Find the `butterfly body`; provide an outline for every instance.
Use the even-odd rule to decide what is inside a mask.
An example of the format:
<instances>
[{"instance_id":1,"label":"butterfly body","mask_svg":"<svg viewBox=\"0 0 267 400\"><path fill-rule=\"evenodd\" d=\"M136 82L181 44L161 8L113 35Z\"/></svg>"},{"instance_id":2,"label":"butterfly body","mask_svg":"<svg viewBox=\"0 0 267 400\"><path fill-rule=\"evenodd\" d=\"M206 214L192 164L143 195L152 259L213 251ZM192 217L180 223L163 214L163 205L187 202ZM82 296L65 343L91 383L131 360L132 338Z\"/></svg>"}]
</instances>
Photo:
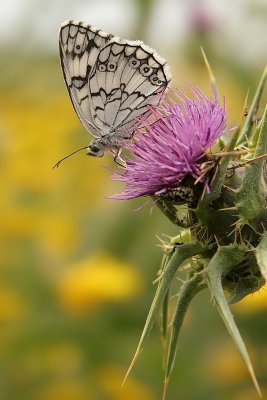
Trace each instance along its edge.
<instances>
[{"instance_id":1,"label":"butterfly body","mask_svg":"<svg viewBox=\"0 0 267 400\"><path fill-rule=\"evenodd\" d=\"M142 42L121 39L82 22L67 21L61 25L59 37L60 59L66 85L74 108L84 127L95 138L88 147L88 154L96 156L102 156L106 150L112 150L118 153L124 142L132 136L134 129L138 124L138 120L142 115L149 116L151 107L158 105L169 83L171 76L165 61L153 50Z\"/></svg>"}]
</instances>

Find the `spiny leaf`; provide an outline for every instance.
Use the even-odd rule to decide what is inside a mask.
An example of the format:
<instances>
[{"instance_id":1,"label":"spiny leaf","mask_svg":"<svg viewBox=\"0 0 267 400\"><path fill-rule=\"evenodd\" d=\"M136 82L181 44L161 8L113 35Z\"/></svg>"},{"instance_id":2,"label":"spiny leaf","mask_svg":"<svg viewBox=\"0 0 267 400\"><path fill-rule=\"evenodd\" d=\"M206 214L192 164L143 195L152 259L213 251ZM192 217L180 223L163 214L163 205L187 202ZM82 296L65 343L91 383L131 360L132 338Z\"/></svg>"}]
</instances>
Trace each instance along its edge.
<instances>
[{"instance_id":1,"label":"spiny leaf","mask_svg":"<svg viewBox=\"0 0 267 400\"><path fill-rule=\"evenodd\" d=\"M261 156L267 152L267 108L266 108L262 119L260 128L259 136L256 149L254 154L255 160L247 165L246 166L241 186L237 193L237 199L238 201L237 206L239 213L243 218L244 220L251 221L259 217L259 215L263 212L265 205L265 195L263 191L261 183L263 166L265 161Z\"/></svg>"},{"instance_id":2,"label":"spiny leaf","mask_svg":"<svg viewBox=\"0 0 267 400\"><path fill-rule=\"evenodd\" d=\"M216 253L210 261L206 270L207 278L207 282L211 293L216 302L216 304L224 322L242 357L246 364L259 397L261 397L261 392L253 368L252 364L245 345L238 329L236 325L223 291L222 282L222 277L228 273L235 265L242 261L245 255L245 250L239 246L233 245L231 246L219 247Z\"/></svg>"},{"instance_id":3,"label":"spiny leaf","mask_svg":"<svg viewBox=\"0 0 267 400\"><path fill-rule=\"evenodd\" d=\"M259 244L256 249L255 254L256 252L256 257L261 273L267 283L267 235L265 234L261 240Z\"/></svg>"},{"instance_id":4,"label":"spiny leaf","mask_svg":"<svg viewBox=\"0 0 267 400\"><path fill-rule=\"evenodd\" d=\"M229 163L231 159L231 156L224 156L220 161L216 174L216 175L211 185L210 189L210 193L205 193L205 195L202 202L202 205L206 205L206 206L216 199L220 196L222 187L225 180L225 177ZM240 129L238 128L234 133L225 149L225 152L229 153L233 151L237 142L238 137L239 135Z\"/></svg>"}]
</instances>

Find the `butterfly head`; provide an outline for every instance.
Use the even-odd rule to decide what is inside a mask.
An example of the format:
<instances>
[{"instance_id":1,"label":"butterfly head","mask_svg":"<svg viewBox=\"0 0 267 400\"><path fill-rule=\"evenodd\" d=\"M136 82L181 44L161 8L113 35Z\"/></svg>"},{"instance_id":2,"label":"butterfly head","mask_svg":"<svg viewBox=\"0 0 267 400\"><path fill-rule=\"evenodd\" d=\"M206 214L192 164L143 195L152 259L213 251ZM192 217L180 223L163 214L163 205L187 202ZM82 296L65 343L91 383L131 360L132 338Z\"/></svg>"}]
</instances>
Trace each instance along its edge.
<instances>
[{"instance_id":1,"label":"butterfly head","mask_svg":"<svg viewBox=\"0 0 267 400\"><path fill-rule=\"evenodd\" d=\"M104 154L104 149L103 145L99 142L95 140L90 143L90 144L87 148L88 152L87 154L91 156L98 157L102 157Z\"/></svg>"}]
</instances>

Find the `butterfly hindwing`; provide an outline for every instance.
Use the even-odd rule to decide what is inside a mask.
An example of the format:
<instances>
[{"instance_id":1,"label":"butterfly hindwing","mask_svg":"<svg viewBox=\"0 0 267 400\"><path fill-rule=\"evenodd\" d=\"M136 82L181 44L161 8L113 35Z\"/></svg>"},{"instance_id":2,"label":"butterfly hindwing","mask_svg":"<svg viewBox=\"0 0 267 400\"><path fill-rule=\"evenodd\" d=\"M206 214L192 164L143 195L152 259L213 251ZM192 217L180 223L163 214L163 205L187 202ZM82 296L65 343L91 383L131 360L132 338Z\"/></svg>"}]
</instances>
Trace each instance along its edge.
<instances>
[{"instance_id":1,"label":"butterfly hindwing","mask_svg":"<svg viewBox=\"0 0 267 400\"><path fill-rule=\"evenodd\" d=\"M92 114L95 125L102 129L104 134L114 131L118 136L127 138L135 123L137 118L144 114L149 114L148 104L156 106L160 102L161 94L166 88L170 80L170 74L164 60L153 50L140 41L128 41L115 37L111 41L106 44L100 49L95 62L95 66L89 77L89 88L92 100L91 105Z\"/></svg>"},{"instance_id":2,"label":"butterfly hindwing","mask_svg":"<svg viewBox=\"0 0 267 400\"><path fill-rule=\"evenodd\" d=\"M88 85L89 76L94 66L100 50L100 49L114 36L82 22L66 21L61 27L59 39L61 64L65 80L73 106L78 116L85 127L93 136L100 137L101 135L96 128L92 117L91 108L91 100Z\"/></svg>"}]
</instances>

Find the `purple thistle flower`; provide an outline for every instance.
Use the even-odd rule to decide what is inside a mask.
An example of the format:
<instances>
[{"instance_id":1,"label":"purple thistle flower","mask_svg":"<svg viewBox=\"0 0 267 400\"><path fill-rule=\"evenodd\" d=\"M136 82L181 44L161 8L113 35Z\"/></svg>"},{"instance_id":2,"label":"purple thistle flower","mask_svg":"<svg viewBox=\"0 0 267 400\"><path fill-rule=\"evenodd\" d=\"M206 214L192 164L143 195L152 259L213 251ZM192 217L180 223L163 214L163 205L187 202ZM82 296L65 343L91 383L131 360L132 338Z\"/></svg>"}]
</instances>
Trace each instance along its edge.
<instances>
[{"instance_id":1,"label":"purple thistle flower","mask_svg":"<svg viewBox=\"0 0 267 400\"><path fill-rule=\"evenodd\" d=\"M126 183L123 193L112 196L113 199L129 199L149 195L156 195L167 192L171 188L175 187L187 176L191 176L195 179L199 178L201 174L200 168L207 149L214 145L215 140L225 133L226 127L226 114L225 107L221 107L218 103L216 96L209 98L198 88L190 85L191 95L190 99L182 89L175 92L178 103L171 100L168 104L165 100L160 110L153 109L152 112L157 121L151 124L145 118L142 122L145 130L137 128L134 143L128 143L125 147L132 153L133 158L126 157L127 166L124 172L116 171L113 179Z\"/></svg>"}]
</instances>

